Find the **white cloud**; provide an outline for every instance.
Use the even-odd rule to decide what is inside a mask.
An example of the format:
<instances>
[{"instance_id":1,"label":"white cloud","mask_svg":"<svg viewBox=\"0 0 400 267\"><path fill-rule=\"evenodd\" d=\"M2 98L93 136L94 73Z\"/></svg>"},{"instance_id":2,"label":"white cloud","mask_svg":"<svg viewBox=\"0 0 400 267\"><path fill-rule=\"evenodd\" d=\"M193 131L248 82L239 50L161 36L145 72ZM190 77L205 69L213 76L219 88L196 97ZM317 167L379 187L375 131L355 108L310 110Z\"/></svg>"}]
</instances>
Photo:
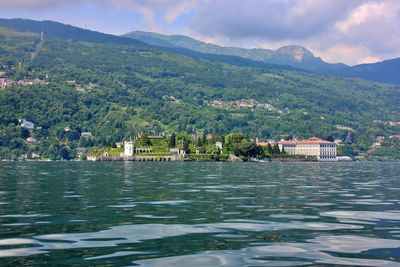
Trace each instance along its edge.
<instances>
[{"instance_id":1,"label":"white cloud","mask_svg":"<svg viewBox=\"0 0 400 267\"><path fill-rule=\"evenodd\" d=\"M143 24L146 25L146 30L154 31L162 33L170 33L170 29L169 27L178 17L187 12L200 1L192 0L180 1L182 0L111 0L112 4L119 10L125 10L137 13L141 15Z\"/></svg>"},{"instance_id":2,"label":"white cloud","mask_svg":"<svg viewBox=\"0 0 400 267\"><path fill-rule=\"evenodd\" d=\"M399 2L389 1L384 1L378 2L372 1L361 5L356 8L350 12L350 15L343 20L337 22L335 26L340 31L344 33L348 33L352 28L362 25L371 20L389 19L395 16L399 10L400 6Z\"/></svg>"},{"instance_id":3,"label":"white cloud","mask_svg":"<svg viewBox=\"0 0 400 267\"><path fill-rule=\"evenodd\" d=\"M0 10L20 10L18 11L25 10L37 10L50 9L56 7L81 3L89 3L98 5L102 5L107 4L108 0L0 0Z\"/></svg>"},{"instance_id":4,"label":"white cloud","mask_svg":"<svg viewBox=\"0 0 400 267\"><path fill-rule=\"evenodd\" d=\"M381 58L372 55L370 50L364 46L359 46L351 45L343 43L339 43L329 47L321 51L314 51L315 54L321 57L327 61L333 63L340 63L338 62L345 63L351 65L377 62L381 60Z\"/></svg>"}]
</instances>

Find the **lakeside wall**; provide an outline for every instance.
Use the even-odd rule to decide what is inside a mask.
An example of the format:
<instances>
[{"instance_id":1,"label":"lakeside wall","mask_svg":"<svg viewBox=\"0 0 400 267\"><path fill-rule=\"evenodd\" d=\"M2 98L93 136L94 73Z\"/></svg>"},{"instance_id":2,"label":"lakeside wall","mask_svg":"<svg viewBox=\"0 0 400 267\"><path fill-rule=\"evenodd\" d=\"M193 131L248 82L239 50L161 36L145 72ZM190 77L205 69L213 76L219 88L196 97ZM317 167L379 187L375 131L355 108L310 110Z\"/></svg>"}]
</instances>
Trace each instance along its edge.
<instances>
[{"instance_id":1,"label":"lakeside wall","mask_svg":"<svg viewBox=\"0 0 400 267\"><path fill-rule=\"evenodd\" d=\"M172 155L158 156L160 155L155 156L149 155L136 155L134 156L102 156L98 157L88 158L89 161L144 161L142 162L151 161L165 162L176 161L184 161L184 158Z\"/></svg>"}]
</instances>

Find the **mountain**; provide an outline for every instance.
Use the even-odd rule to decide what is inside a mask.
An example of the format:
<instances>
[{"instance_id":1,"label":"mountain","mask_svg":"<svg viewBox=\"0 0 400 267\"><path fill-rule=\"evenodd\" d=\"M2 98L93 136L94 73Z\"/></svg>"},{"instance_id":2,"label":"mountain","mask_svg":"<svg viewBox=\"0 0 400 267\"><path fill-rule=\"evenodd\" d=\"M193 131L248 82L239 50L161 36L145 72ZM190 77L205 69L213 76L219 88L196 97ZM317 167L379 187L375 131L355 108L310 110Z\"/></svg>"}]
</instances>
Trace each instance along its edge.
<instances>
[{"instance_id":1,"label":"mountain","mask_svg":"<svg viewBox=\"0 0 400 267\"><path fill-rule=\"evenodd\" d=\"M88 42L116 44L119 45L133 45L148 48L153 47L149 43L129 38L116 36L88 30L52 21L38 21L22 19L0 19L0 27L4 27L21 32L21 31L30 32L41 34L42 33L46 36L48 36L70 40ZM171 51L199 59L212 60L239 66L247 66L258 67L268 69L291 69L290 67L277 64L269 64L245 58L230 55L203 53L179 47L166 47L164 49L158 48L158 50Z\"/></svg>"},{"instance_id":2,"label":"mountain","mask_svg":"<svg viewBox=\"0 0 400 267\"><path fill-rule=\"evenodd\" d=\"M400 84L400 58L371 64L365 64L353 66L348 66L341 63L333 64L325 62L320 58L313 55L310 51L303 47L294 45L282 47L276 50L261 49L259 48L249 49L233 47L225 47L199 41L189 37L181 35L165 35L157 33L138 31L133 31L123 36L139 40L156 46L167 47L177 47L189 49L195 51L211 54L224 55L232 55L270 64L287 65L296 68L323 74L328 74L346 77L355 77L378 82Z\"/></svg>"},{"instance_id":3,"label":"mountain","mask_svg":"<svg viewBox=\"0 0 400 267\"><path fill-rule=\"evenodd\" d=\"M366 152L377 135L394 136L399 129L385 122L400 121L400 87L357 79L336 77L267 64L238 57L203 53L177 47L159 47L121 37L107 35L53 22L39 22L23 21L16 26L8 20L0 20L0 158L16 158L27 152L36 153L44 157L57 158L68 149L72 154L78 146L88 149L100 149L113 141L121 141L140 132L155 134L162 132L201 132L224 135L231 132L240 132L252 137L279 139L283 136L291 135L300 138L333 136L347 141L356 152ZM35 124L35 130L26 130L18 125L23 118ZM80 138L80 132L91 132L93 136L90 140ZM29 136L37 140L36 144L26 144Z\"/></svg>"},{"instance_id":4,"label":"mountain","mask_svg":"<svg viewBox=\"0 0 400 267\"><path fill-rule=\"evenodd\" d=\"M118 37L113 35L101 33L80 28L52 21L39 21L24 19L0 19L0 27L3 27L15 30L21 32L21 31L26 32L39 33L43 32L45 35L67 39L81 41L93 42L102 43L111 43L123 45L136 45L145 47L149 44L136 40L129 38Z\"/></svg>"},{"instance_id":5,"label":"mountain","mask_svg":"<svg viewBox=\"0 0 400 267\"><path fill-rule=\"evenodd\" d=\"M396 58L394 59L386 60L381 62L366 64L357 65L349 68L345 71L339 71L339 75L350 77L358 77L363 79L376 81L378 82L387 83L400 84L400 58Z\"/></svg>"},{"instance_id":6,"label":"mountain","mask_svg":"<svg viewBox=\"0 0 400 267\"><path fill-rule=\"evenodd\" d=\"M286 65L315 72L326 73L343 70L347 68L347 66L343 64L330 64L325 62L320 58L313 55L310 51L303 47L299 46L285 46L276 50L273 50L257 48L249 49L233 47L225 47L203 42L183 35L165 35L157 33L138 31L134 31L122 36L142 41L153 45L165 47L179 47L189 49L195 51L212 54L228 55L232 55L272 64Z\"/></svg>"}]
</instances>

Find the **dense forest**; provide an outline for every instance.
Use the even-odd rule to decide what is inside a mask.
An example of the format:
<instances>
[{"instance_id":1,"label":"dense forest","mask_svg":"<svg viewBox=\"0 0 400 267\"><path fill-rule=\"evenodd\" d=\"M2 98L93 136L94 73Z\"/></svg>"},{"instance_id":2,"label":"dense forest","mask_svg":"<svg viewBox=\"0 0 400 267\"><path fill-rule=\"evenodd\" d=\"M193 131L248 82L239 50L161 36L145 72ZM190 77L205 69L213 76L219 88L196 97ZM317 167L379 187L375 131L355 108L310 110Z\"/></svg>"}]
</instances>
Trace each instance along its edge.
<instances>
[{"instance_id":1,"label":"dense forest","mask_svg":"<svg viewBox=\"0 0 400 267\"><path fill-rule=\"evenodd\" d=\"M334 137L342 140L347 154L367 153L376 137L398 135L399 127L385 123L391 121L400 121L400 86L380 84L363 80L322 75L272 65L254 66L235 58L224 59L155 47L138 42L114 39L99 33L90 32L92 38L80 38L86 34L81 28L77 34L62 35L64 25L57 31L57 35L47 34L45 26L32 30L21 27L16 30L2 26L0 30L0 78L12 80L16 84L0 88L0 158L15 159L26 153L36 153L44 158L58 159L66 150L73 156L77 147L107 146L112 142L121 141L140 132L155 135L162 133L182 132L189 133L201 132L222 135L234 132L244 134L250 138L279 139L290 136L301 138L316 136L323 138ZM20 125L23 119L34 123L36 128L28 130ZM398 142L390 145L392 154L398 155ZM93 137L89 139L81 138L82 132L91 132ZM35 139L34 145L26 141L29 136ZM239 104L252 103L251 108Z\"/></svg>"}]
</instances>

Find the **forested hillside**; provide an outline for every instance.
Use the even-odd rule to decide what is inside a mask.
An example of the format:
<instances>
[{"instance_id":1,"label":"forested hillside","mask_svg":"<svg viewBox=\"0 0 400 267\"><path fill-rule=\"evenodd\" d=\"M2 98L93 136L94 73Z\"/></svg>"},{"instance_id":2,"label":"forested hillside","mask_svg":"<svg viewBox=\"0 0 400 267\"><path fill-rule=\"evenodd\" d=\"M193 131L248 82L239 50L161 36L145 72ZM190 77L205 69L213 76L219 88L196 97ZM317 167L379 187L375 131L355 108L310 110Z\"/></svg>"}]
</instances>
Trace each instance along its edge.
<instances>
[{"instance_id":1,"label":"forested hillside","mask_svg":"<svg viewBox=\"0 0 400 267\"><path fill-rule=\"evenodd\" d=\"M331 72L344 71L349 67L343 64L332 64L325 62L320 58L313 55L310 51L303 47L294 45L282 47L276 50L272 50L260 48L255 48L249 49L237 47L225 47L203 42L183 35L165 35L151 32L133 31L122 36L138 40L157 46L175 48L184 48L200 52L218 55L230 55L250 59L255 61L286 66L291 66L297 68L320 73Z\"/></svg>"},{"instance_id":2,"label":"forested hillside","mask_svg":"<svg viewBox=\"0 0 400 267\"><path fill-rule=\"evenodd\" d=\"M313 55L307 48L294 45L285 46L275 50L257 48L249 49L237 47L225 47L199 41L190 37L181 35L165 35L151 32L135 31L124 35L124 37L129 37L136 40L140 40L146 43L162 47L177 48L184 48L200 52L218 55L229 55L236 56L260 62L285 66L291 66L300 69L308 70L318 73L335 75L345 77L355 77L378 82L400 84L400 59L398 58L370 64L366 64L351 66L339 63L335 64L325 62L320 58Z\"/></svg>"},{"instance_id":3,"label":"forested hillside","mask_svg":"<svg viewBox=\"0 0 400 267\"><path fill-rule=\"evenodd\" d=\"M22 27L11 29L3 26L0 30L0 71L2 78L12 80L15 84L0 89L0 158L15 158L28 151L37 153L45 157L56 158L64 149L73 150L80 146L104 146L113 141L120 141L139 132L154 134L162 132L183 132L192 133L199 129L209 133L222 135L232 132L242 132L252 138L281 138L289 135L303 138L312 136L340 138L356 151L366 151L377 135L397 134L398 127L372 121L400 121L400 87L374 83L357 79L345 79L274 67L237 64L173 50L167 50L132 42L102 40L102 34L93 32L91 39L76 40L69 35L62 37L62 27L57 35L46 34L45 26L42 34ZM36 128L28 132L19 126L22 119L33 122ZM94 134L90 141L80 139L80 134L85 131ZM26 137L34 137L36 141L34 145L27 143Z\"/></svg>"}]
</instances>

